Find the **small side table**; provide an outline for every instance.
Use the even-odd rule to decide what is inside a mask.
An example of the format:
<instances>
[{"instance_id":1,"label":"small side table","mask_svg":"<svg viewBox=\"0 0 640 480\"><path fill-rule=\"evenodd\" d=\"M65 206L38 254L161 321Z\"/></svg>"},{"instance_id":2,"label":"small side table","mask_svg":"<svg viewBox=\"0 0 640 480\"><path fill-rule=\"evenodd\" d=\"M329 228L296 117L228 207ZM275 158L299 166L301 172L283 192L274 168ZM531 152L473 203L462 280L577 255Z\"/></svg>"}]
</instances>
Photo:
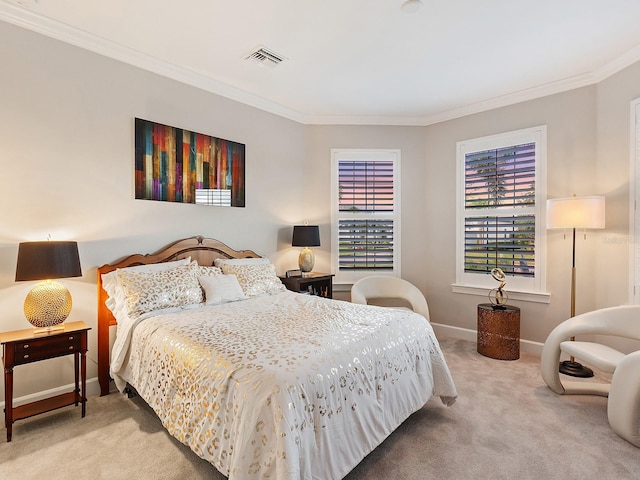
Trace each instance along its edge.
<instances>
[{"instance_id":1,"label":"small side table","mask_svg":"<svg viewBox=\"0 0 640 480\"><path fill-rule=\"evenodd\" d=\"M332 298L332 280L333 274L317 273L311 273L304 276L292 276L294 277L279 276L280 279L287 289L295 292L311 294L327 298Z\"/></svg>"},{"instance_id":2,"label":"small side table","mask_svg":"<svg viewBox=\"0 0 640 480\"><path fill-rule=\"evenodd\" d=\"M477 349L478 353L491 358L502 360L515 360L519 359L520 353L520 308L508 305L500 307L494 307L491 303L479 304L477 308Z\"/></svg>"},{"instance_id":3,"label":"small side table","mask_svg":"<svg viewBox=\"0 0 640 480\"><path fill-rule=\"evenodd\" d=\"M90 328L82 321L64 323L64 329L42 334L34 334L34 328L8 332L0 333L0 342L3 347L3 354L5 389L5 423L7 431L7 442L11 441L13 423L18 420L59 408L80 403L83 418L86 410L86 357L88 332ZM62 356L74 354L75 389L70 392L15 407L13 407L13 370L16 366Z\"/></svg>"}]
</instances>

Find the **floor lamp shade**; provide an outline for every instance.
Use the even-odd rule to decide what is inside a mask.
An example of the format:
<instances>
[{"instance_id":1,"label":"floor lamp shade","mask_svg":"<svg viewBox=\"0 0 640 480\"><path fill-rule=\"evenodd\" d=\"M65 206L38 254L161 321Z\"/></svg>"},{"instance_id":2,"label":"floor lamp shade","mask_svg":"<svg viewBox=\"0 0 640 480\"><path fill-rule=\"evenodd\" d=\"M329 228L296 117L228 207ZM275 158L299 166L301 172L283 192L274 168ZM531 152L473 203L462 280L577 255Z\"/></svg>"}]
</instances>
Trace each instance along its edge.
<instances>
[{"instance_id":1,"label":"floor lamp shade","mask_svg":"<svg viewBox=\"0 0 640 480\"><path fill-rule=\"evenodd\" d=\"M19 245L15 281L24 281L41 280L28 294L24 303L24 312L27 319L33 326L50 330L63 322L69 314L72 306L71 296L68 290L54 279L80 277L82 274L78 251L77 242L67 241L58 242L50 241L41 242L24 242Z\"/></svg>"},{"instance_id":2,"label":"floor lamp shade","mask_svg":"<svg viewBox=\"0 0 640 480\"><path fill-rule=\"evenodd\" d=\"M572 229L572 266L571 289L571 317L575 316L576 279L575 256L575 241L576 229L605 229L605 196L591 196L579 197L573 196L568 198L548 199L547 204L547 229ZM559 369L561 373L577 377L593 377L593 371L577 362L572 356L570 360L561 362Z\"/></svg>"},{"instance_id":3,"label":"floor lamp shade","mask_svg":"<svg viewBox=\"0 0 640 480\"><path fill-rule=\"evenodd\" d=\"M570 228L585 229L600 229L605 228L605 197L601 196L596 196L578 197L574 196L565 198L551 199L547 200L547 228L552 229Z\"/></svg>"},{"instance_id":4,"label":"floor lamp shade","mask_svg":"<svg viewBox=\"0 0 640 480\"><path fill-rule=\"evenodd\" d=\"M315 225L298 225L293 227L292 246L296 247L304 247L300 252L298 260L299 267L302 273L308 273L312 271L315 262L315 258L313 252L309 247L315 247L320 246L320 241L319 226Z\"/></svg>"}]
</instances>

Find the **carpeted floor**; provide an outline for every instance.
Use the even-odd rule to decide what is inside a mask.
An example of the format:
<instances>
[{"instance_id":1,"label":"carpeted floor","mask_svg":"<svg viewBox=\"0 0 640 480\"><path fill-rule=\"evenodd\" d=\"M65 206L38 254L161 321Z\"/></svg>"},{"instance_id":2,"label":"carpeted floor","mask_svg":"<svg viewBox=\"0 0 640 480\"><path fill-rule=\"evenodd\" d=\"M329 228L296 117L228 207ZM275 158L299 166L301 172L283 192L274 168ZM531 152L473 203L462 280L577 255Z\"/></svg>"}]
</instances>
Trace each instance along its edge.
<instances>
[{"instance_id":1,"label":"carpeted floor","mask_svg":"<svg viewBox=\"0 0 640 480\"><path fill-rule=\"evenodd\" d=\"M481 479L545 479L640 479L640 451L613 433L607 423L606 398L587 396L557 396L546 387L539 374L539 358L524 353L518 361L498 361L476 354L476 343L446 338L441 343L459 392L458 402L447 408L436 398L413 415L350 473L346 480ZM167 434L155 415L140 398L128 399L118 393L104 397L89 397L86 418L81 419L79 408L68 408L17 422L13 429L13 442L0 442L0 479L30 480L41 479L203 479L224 480L215 469ZM6 431L1 429L0 439L5 438Z\"/></svg>"}]
</instances>

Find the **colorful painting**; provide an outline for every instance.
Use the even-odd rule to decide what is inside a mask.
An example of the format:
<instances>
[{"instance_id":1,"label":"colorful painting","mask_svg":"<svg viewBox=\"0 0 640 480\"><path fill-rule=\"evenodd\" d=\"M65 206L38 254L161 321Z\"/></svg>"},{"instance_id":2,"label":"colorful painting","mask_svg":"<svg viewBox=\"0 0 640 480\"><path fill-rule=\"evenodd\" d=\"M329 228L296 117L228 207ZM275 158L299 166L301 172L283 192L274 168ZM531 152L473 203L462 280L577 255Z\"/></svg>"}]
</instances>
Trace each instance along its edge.
<instances>
[{"instance_id":1,"label":"colorful painting","mask_svg":"<svg viewBox=\"0 0 640 480\"><path fill-rule=\"evenodd\" d=\"M243 144L153 122L135 118L135 199L141 199L209 205L245 207L245 145Z\"/></svg>"}]
</instances>

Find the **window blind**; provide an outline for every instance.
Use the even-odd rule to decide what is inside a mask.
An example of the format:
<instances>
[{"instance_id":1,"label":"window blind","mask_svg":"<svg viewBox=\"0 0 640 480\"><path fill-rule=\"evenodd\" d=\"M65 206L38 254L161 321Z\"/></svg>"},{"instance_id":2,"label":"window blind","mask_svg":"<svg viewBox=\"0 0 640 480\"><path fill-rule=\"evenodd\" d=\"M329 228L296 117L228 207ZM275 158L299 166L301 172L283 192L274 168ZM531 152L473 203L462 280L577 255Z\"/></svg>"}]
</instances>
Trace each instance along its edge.
<instances>
[{"instance_id":1,"label":"window blind","mask_svg":"<svg viewBox=\"0 0 640 480\"><path fill-rule=\"evenodd\" d=\"M489 272L494 268L501 268L505 274L533 277L535 272L535 215L519 215L517 216L504 216L466 217L465 222L465 247L464 266L466 272Z\"/></svg>"},{"instance_id":2,"label":"window blind","mask_svg":"<svg viewBox=\"0 0 640 480\"><path fill-rule=\"evenodd\" d=\"M340 211L383 212L381 211L394 211L394 187L393 183L394 171L393 161L340 161L338 168L339 207Z\"/></svg>"},{"instance_id":3,"label":"window blind","mask_svg":"<svg viewBox=\"0 0 640 480\"><path fill-rule=\"evenodd\" d=\"M530 213L535 205L535 142L465 154L465 179L464 272L489 272L498 266L508 275L531 277L535 276L535 237L536 221L535 214Z\"/></svg>"},{"instance_id":4,"label":"window blind","mask_svg":"<svg viewBox=\"0 0 640 480\"><path fill-rule=\"evenodd\" d=\"M338 207L340 214L338 225L338 268L343 271L368 270L394 270L394 162L390 160L339 160L338 165Z\"/></svg>"},{"instance_id":5,"label":"window blind","mask_svg":"<svg viewBox=\"0 0 640 480\"><path fill-rule=\"evenodd\" d=\"M467 154L465 158L465 208L478 208L506 206L533 206L535 202L535 142L520 145Z\"/></svg>"},{"instance_id":6,"label":"window blind","mask_svg":"<svg viewBox=\"0 0 640 480\"><path fill-rule=\"evenodd\" d=\"M384 270L393 270L393 219L369 220L355 220L339 220L339 269L344 270L365 270L369 269Z\"/></svg>"}]
</instances>

